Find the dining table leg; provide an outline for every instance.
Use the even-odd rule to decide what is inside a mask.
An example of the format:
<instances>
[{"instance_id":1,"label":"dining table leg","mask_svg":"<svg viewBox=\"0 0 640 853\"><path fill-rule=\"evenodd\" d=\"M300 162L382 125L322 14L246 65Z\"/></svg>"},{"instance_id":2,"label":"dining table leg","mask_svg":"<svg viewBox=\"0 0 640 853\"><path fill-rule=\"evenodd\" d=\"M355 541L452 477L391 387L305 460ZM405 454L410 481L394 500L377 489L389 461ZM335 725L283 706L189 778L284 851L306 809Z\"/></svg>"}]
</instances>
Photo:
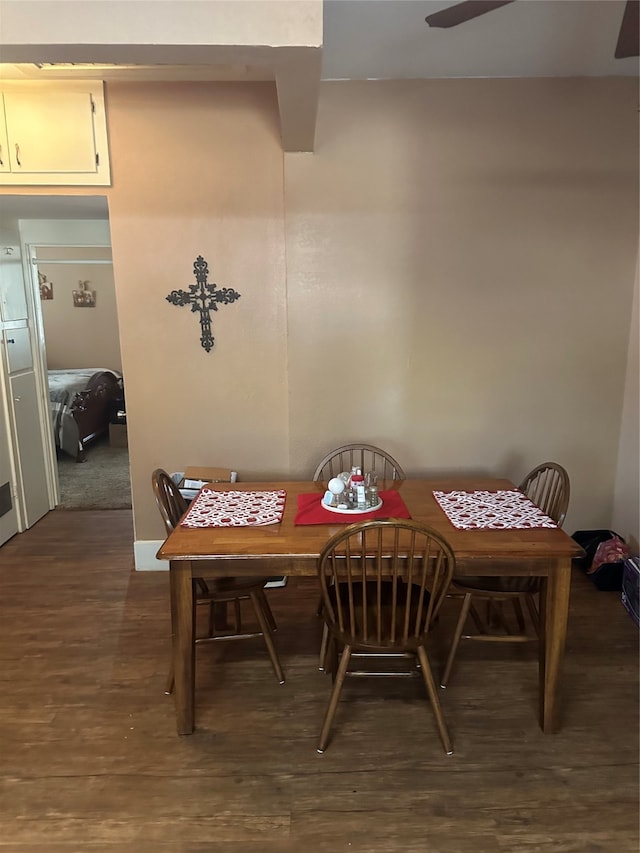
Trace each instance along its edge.
<instances>
[{"instance_id":1,"label":"dining table leg","mask_svg":"<svg viewBox=\"0 0 640 853\"><path fill-rule=\"evenodd\" d=\"M557 732L560 727L558 694L567 629L569 606L571 574L571 560L567 558L559 560L549 570L548 576L542 579L542 585L540 595L540 651L539 668L540 726L545 733Z\"/></svg>"},{"instance_id":2,"label":"dining table leg","mask_svg":"<svg viewBox=\"0 0 640 853\"><path fill-rule=\"evenodd\" d=\"M194 728L195 682L195 599L190 561L170 561L170 587L172 634L172 653L174 676L174 694L178 735L192 734Z\"/></svg>"}]
</instances>

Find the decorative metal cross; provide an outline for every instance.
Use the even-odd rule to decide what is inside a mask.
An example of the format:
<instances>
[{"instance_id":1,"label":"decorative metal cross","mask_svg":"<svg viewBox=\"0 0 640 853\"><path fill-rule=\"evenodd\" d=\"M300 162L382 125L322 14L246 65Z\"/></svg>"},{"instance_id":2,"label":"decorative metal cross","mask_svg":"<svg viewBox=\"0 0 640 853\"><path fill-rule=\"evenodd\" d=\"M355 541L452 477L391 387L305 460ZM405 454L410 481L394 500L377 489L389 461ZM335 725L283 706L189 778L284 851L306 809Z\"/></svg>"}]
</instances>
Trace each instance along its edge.
<instances>
[{"instance_id":1,"label":"decorative metal cross","mask_svg":"<svg viewBox=\"0 0 640 853\"><path fill-rule=\"evenodd\" d=\"M240 298L240 294L231 288L224 288L216 289L216 285L207 283L208 271L208 265L202 256L198 256L193 266L196 283L189 286L189 291L179 290L174 290L165 298L168 302L181 307L191 303L191 312L199 312L202 334L200 339L202 347L208 352L213 348L215 341L211 331L211 322L210 311L218 311L217 303L230 304Z\"/></svg>"}]
</instances>

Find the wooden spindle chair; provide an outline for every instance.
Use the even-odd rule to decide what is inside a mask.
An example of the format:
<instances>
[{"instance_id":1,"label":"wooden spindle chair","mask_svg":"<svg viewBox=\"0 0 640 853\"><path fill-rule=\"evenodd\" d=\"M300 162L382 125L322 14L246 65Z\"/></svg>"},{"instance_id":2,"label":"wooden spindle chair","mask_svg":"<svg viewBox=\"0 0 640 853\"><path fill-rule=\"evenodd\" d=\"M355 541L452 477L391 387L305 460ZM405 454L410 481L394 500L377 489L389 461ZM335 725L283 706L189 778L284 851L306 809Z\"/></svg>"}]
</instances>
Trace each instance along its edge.
<instances>
[{"instance_id":1,"label":"wooden spindle chair","mask_svg":"<svg viewBox=\"0 0 640 853\"><path fill-rule=\"evenodd\" d=\"M539 631L539 610L537 602L541 582L539 577L506 576L454 577L449 592L449 598L462 598L462 605L440 683L443 688L448 684L457 650L462 639L468 639L489 642L521 643L537 640ZM570 494L570 483L568 474L562 466L552 461L539 465L526 475L518 488L549 517L561 527L564 521L568 507ZM503 606L507 602L512 605L517 631L513 630ZM464 633L465 625L470 614L476 627L476 633ZM527 608L533 628L533 634L527 633L523 605ZM479 602L486 603L486 614L483 621L475 605Z\"/></svg>"},{"instance_id":2,"label":"wooden spindle chair","mask_svg":"<svg viewBox=\"0 0 640 853\"><path fill-rule=\"evenodd\" d=\"M344 682L348 675L422 675L431 704L437 728L446 753L453 754L452 745L444 720L427 652L427 638L445 596L455 569L455 558L451 548L441 534L414 520L391 519L366 521L350 525L331 538L319 557L318 570L323 606L323 617L328 630L327 659L325 665L332 673L334 682L317 749L320 754L325 751ZM374 663L390 659L413 664L398 671L351 668L352 660Z\"/></svg>"},{"instance_id":3,"label":"wooden spindle chair","mask_svg":"<svg viewBox=\"0 0 640 853\"><path fill-rule=\"evenodd\" d=\"M402 481L406 479L405 473L397 461L384 450L376 446L364 443L354 443L341 446L327 453L316 468L313 477L313 482L323 482L327 484L329 480L343 472L350 472L355 465L360 468L363 474L367 472L375 473L380 482ZM323 631L319 659L319 669L323 672L328 639L328 632L325 624ZM318 618L322 615L322 602L320 602L317 611Z\"/></svg>"},{"instance_id":4,"label":"wooden spindle chair","mask_svg":"<svg viewBox=\"0 0 640 853\"><path fill-rule=\"evenodd\" d=\"M332 478L344 471L351 471L352 466L359 466L363 472L376 472L379 481L406 480L404 472L399 464L390 454L376 446L360 443L352 443L337 448L329 452L317 466L312 479L317 482L323 481L327 482Z\"/></svg>"},{"instance_id":5,"label":"wooden spindle chair","mask_svg":"<svg viewBox=\"0 0 640 853\"><path fill-rule=\"evenodd\" d=\"M195 604L208 607L208 621L206 633L195 638L197 644L263 637L276 677L281 685L285 680L273 639L273 632L277 627L264 591L268 577L228 577L207 579L199 577L194 579ZM164 469L156 469L152 475L152 484L156 502L168 534L178 525L189 506L180 492L177 485ZM241 602L250 600L257 623L257 630L243 630ZM171 667L164 693L171 694L174 684L173 666ZM227 606L233 609L233 628L227 624ZM206 564L199 563L200 569L206 570Z\"/></svg>"}]
</instances>

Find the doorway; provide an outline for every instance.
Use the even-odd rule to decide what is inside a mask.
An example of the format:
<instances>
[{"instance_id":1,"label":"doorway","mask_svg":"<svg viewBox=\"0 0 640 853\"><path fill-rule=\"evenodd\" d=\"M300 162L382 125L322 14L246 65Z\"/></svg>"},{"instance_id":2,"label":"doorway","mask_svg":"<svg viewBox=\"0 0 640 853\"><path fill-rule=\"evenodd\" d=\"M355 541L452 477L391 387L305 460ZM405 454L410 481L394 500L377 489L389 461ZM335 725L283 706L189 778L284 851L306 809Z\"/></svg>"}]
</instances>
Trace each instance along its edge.
<instances>
[{"instance_id":1,"label":"doorway","mask_svg":"<svg viewBox=\"0 0 640 853\"><path fill-rule=\"evenodd\" d=\"M49 436L47 466L52 489L52 505L70 509L130 507L130 484L127 446L111 446L108 419L91 435L81 462L77 462L72 442L63 448L56 441L53 406L49 406L49 370L79 369L93 374L93 368L113 371L113 381L124 387L120 355L119 334L112 266L107 202L105 197L67 196L2 196L3 216L8 213L18 219L25 266L25 281L32 294L34 338L39 349L39 368L49 421L44 427ZM124 408L124 395L120 392L119 408ZM104 489L112 474L114 486ZM104 500L105 494L114 496L112 501ZM117 472L112 471L114 458Z\"/></svg>"},{"instance_id":2,"label":"doorway","mask_svg":"<svg viewBox=\"0 0 640 853\"><path fill-rule=\"evenodd\" d=\"M125 404L111 248L104 246L48 245L29 246L37 277L39 290L39 308L42 325L59 487L58 507L68 509L127 508L131 506Z\"/></svg>"}]
</instances>

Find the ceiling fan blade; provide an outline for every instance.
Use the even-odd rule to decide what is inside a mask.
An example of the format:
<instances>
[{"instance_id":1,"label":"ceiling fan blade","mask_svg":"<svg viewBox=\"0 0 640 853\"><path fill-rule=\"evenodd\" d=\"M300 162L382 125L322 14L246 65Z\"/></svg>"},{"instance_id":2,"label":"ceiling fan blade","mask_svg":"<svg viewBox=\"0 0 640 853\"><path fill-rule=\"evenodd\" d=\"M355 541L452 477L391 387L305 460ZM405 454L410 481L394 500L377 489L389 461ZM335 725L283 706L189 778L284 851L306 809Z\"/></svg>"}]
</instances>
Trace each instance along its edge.
<instances>
[{"instance_id":1,"label":"ceiling fan blade","mask_svg":"<svg viewBox=\"0 0 640 853\"><path fill-rule=\"evenodd\" d=\"M491 2L491 0L467 0L434 13L426 17L425 20L430 27L447 28L453 27L489 12L514 2L514 0L501 0L501 2Z\"/></svg>"},{"instance_id":2,"label":"ceiling fan blade","mask_svg":"<svg viewBox=\"0 0 640 853\"><path fill-rule=\"evenodd\" d=\"M617 44L615 52L615 58L619 58L636 57L640 55L639 44L640 16L640 0L627 0L623 16Z\"/></svg>"}]
</instances>

